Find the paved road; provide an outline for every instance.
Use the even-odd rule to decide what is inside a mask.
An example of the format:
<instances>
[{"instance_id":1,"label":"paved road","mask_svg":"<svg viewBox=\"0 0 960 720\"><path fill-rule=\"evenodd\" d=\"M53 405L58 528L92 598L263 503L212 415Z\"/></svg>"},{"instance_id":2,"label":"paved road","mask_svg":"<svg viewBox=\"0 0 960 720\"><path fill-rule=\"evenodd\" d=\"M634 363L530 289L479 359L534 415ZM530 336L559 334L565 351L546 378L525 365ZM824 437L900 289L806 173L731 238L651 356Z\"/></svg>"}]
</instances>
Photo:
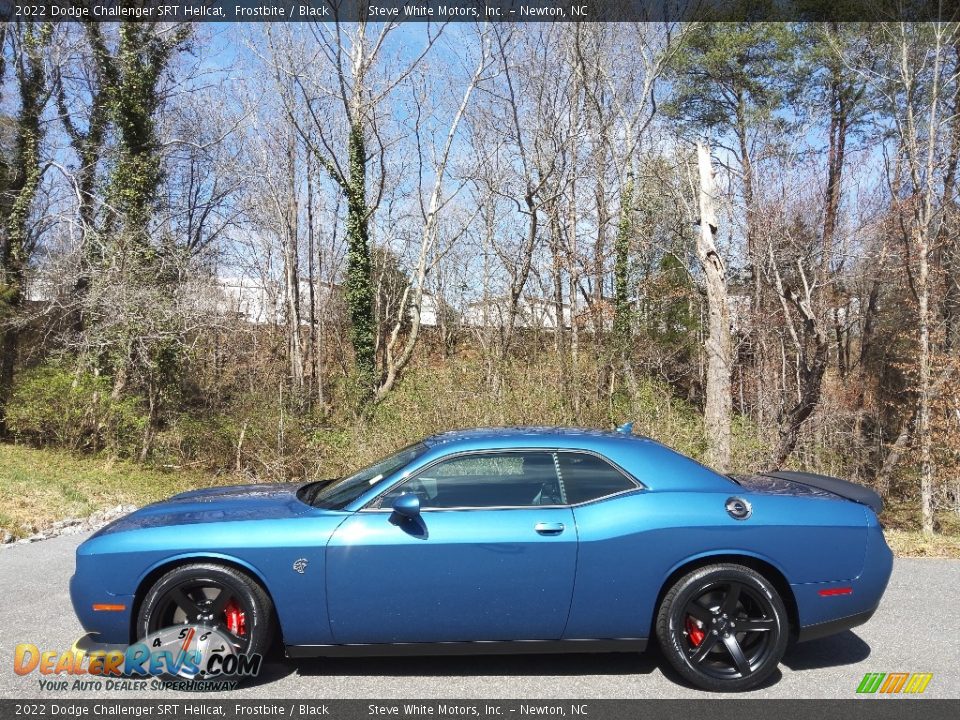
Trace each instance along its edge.
<instances>
[{"instance_id":1,"label":"paved road","mask_svg":"<svg viewBox=\"0 0 960 720\"><path fill-rule=\"evenodd\" d=\"M341 659L291 661L273 657L255 682L224 697L333 699L340 698L672 698L704 695L681 684L655 650L645 655L584 655L454 658ZM960 561L921 559L899 560L880 609L869 624L830 638L798 645L788 651L779 671L764 687L747 695L751 697L815 698L850 698L864 673L898 671L935 673L925 695L960 699ZM31 698L41 696L36 675L21 677L12 672L13 647L20 642L31 642L43 649L66 649L83 633L70 607L67 590L75 547L86 535L62 537L0 551L0 697ZM83 693L62 692L45 695L50 700L83 697Z\"/></svg>"}]
</instances>

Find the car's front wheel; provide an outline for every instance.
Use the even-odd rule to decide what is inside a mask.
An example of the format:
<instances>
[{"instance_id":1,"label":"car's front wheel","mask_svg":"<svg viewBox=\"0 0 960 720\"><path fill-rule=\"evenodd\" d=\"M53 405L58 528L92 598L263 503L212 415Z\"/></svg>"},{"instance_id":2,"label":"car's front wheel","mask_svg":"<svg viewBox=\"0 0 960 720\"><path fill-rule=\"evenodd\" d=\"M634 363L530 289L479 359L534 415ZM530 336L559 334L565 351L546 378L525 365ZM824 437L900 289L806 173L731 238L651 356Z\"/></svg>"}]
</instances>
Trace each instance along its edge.
<instances>
[{"instance_id":1,"label":"car's front wheel","mask_svg":"<svg viewBox=\"0 0 960 720\"><path fill-rule=\"evenodd\" d=\"M667 659L685 679L700 688L715 691L741 691L756 687L775 671L785 651L789 637L789 623L783 600L772 583L753 569L741 565L724 563L699 568L682 577L668 590L660 606L656 624L657 637Z\"/></svg>"},{"instance_id":2,"label":"car's front wheel","mask_svg":"<svg viewBox=\"0 0 960 720\"><path fill-rule=\"evenodd\" d=\"M193 563L174 568L160 577L147 592L140 606L137 621L137 636L141 639L183 625L194 625L217 629L216 636L225 638L231 645L231 654L265 655L272 641L274 623L272 601L260 584L235 568L215 563Z\"/></svg>"}]
</instances>

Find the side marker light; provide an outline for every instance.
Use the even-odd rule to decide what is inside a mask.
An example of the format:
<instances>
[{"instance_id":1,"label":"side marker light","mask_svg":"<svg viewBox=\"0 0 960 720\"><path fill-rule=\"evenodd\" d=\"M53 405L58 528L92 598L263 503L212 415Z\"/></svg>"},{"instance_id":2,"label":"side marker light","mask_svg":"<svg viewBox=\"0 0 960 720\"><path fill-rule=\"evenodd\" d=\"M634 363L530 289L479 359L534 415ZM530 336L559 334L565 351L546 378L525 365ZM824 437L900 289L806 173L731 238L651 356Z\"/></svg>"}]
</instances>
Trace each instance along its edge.
<instances>
[{"instance_id":1,"label":"side marker light","mask_svg":"<svg viewBox=\"0 0 960 720\"><path fill-rule=\"evenodd\" d=\"M837 587L835 588L828 588L819 590L818 593L821 597L826 597L846 595L852 594L852 587Z\"/></svg>"}]
</instances>

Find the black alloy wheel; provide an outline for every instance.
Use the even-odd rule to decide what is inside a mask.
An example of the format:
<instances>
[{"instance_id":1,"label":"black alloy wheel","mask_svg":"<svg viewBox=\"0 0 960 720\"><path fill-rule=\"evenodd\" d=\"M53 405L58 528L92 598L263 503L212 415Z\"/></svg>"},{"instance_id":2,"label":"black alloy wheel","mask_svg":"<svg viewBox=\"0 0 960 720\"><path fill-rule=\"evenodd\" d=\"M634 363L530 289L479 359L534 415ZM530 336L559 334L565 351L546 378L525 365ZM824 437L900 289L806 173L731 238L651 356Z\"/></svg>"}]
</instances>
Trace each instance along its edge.
<instances>
[{"instance_id":1,"label":"black alloy wheel","mask_svg":"<svg viewBox=\"0 0 960 720\"><path fill-rule=\"evenodd\" d=\"M273 633L273 605L268 595L258 583L232 567L211 563L198 563L178 567L165 574L148 590L140 606L137 623L137 635L139 639L161 630L179 625L201 625L218 629L231 643L235 653L264 654L269 649Z\"/></svg>"},{"instance_id":2,"label":"black alloy wheel","mask_svg":"<svg viewBox=\"0 0 960 720\"><path fill-rule=\"evenodd\" d=\"M695 685L707 690L736 691L756 687L774 672L786 648L789 632L785 607L773 584L752 569L735 564L719 564L698 569L680 579L665 596L658 613L657 636L668 659L683 677Z\"/></svg>"}]
</instances>

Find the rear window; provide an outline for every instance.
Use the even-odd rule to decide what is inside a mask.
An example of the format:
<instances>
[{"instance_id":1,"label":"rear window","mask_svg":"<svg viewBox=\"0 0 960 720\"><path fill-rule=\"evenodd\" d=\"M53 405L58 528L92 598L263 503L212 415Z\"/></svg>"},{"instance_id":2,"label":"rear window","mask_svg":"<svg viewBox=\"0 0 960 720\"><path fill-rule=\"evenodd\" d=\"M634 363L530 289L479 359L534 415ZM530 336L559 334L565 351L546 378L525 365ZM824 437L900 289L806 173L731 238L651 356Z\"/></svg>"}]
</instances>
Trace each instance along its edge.
<instances>
[{"instance_id":1,"label":"rear window","mask_svg":"<svg viewBox=\"0 0 960 720\"><path fill-rule=\"evenodd\" d=\"M620 471L609 463L596 456L584 453L559 452L557 457L559 471L568 504L579 504L636 488L638 486Z\"/></svg>"}]
</instances>

